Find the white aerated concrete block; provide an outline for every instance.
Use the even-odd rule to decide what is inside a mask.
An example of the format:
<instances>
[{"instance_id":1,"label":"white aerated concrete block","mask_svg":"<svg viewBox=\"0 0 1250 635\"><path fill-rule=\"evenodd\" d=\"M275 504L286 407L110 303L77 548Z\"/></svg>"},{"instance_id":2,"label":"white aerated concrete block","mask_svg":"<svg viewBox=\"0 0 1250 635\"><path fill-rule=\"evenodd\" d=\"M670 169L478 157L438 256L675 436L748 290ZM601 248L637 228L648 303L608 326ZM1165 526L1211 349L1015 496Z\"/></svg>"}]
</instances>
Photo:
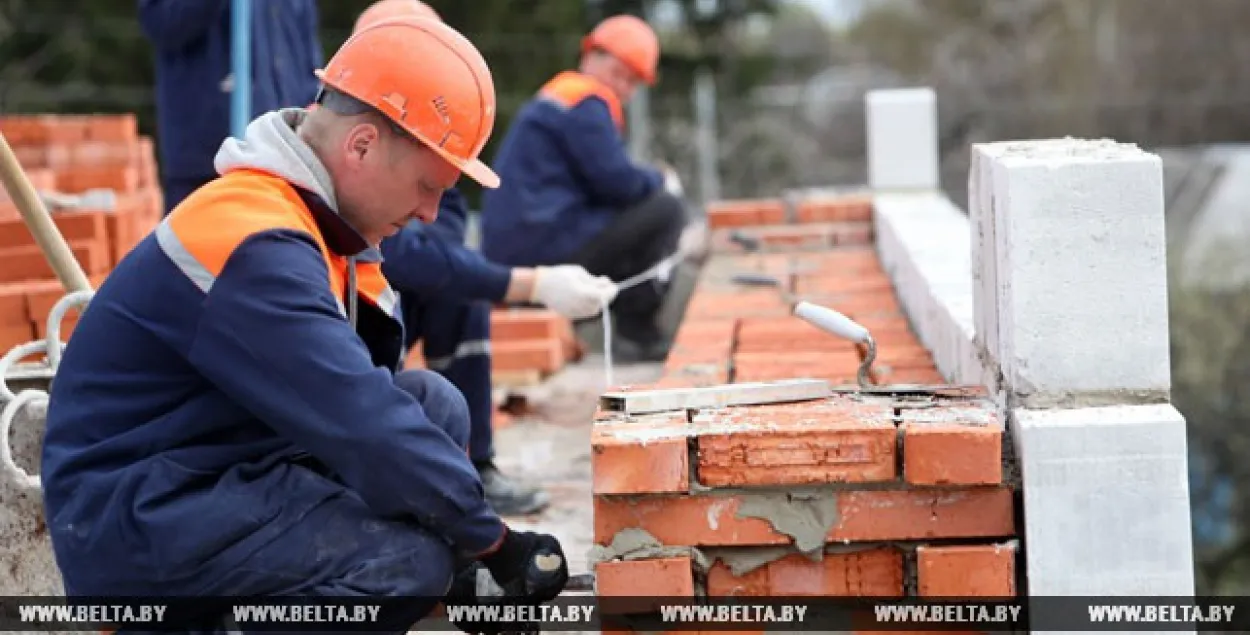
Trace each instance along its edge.
<instances>
[{"instance_id":1,"label":"white aerated concrete block","mask_svg":"<svg viewBox=\"0 0 1250 635\"><path fill-rule=\"evenodd\" d=\"M874 198L876 243L879 259L892 280L898 297L919 339L933 355L938 370L953 384L985 385L985 374L973 343L973 304L969 249L969 226L967 217L943 195L931 192L910 194L879 194Z\"/></svg>"},{"instance_id":2,"label":"white aerated concrete block","mask_svg":"<svg viewBox=\"0 0 1250 635\"><path fill-rule=\"evenodd\" d=\"M870 91L866 97L866 107L869 184L874 190L937 190L939 186L939 162L936 96L931 88L914 88Z\"/></svg>"},{"instance_id":3,"label":"white aerated concrete block","mask_svg":"<svg viewBox=\"0 0 1250 635\"><path fill-rule=\"evenodd\" d=\"M1014 441L1022 471L1029 594L1033 596L1190 596L1195 592L1188 491L1185 420L1171 405L1116 406L1060 410L1013 410L1011 414Z\"/></svg>"},{"instance_id":4,"label":"white aerated concrete block","mask_svg":"<svg viewBox=\"0 0 1250 635\"><path fill-rule=\"evenodd\" d=\"M974 299L979 317L975 325L990 356L997 362L1010 393L1035 404L1087 395L1111 396L1101 401L1115 404L1123 395L1166 395L1170 387L1168 313L1163 184L1160 158L1130 145L1112 142L1064 139L975 145L969 196L976 230L973 242Z\"/></svg>"}]
</instances>

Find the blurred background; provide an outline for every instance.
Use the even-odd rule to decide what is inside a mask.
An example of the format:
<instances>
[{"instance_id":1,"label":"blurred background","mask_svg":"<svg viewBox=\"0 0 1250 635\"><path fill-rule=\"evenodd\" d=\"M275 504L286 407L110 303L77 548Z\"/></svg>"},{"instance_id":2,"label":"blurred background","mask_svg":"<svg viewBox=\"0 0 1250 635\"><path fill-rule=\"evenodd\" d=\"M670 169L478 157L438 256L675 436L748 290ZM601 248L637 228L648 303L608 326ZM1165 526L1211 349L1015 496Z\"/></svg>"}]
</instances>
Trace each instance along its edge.
<instances>
[{"instance_id":1,"label":"blurred background","mask_svg":"<svg viewBox=\"0 0 1250 635\"><path fill-rule=\"evenodd\" d=\"M1250 256L1250 144L1250 38L1250 1L1238 0L427 0L445 19L477 44L493 69L501 110L494 140L500 139L514 110L552 75L575 64L580 38L603 16L625 12L646 17L662 35L660 84L630 104L628 140L638 158L665 160L679 170L693 202L772 195L785 188L865 183L864 93L870 89L926 85L938 92L944 190L965 208L970 143L1044 137L1108 137L1137 144L1164 157L1170 256L1174 402L1190 422L1191 485L1199 592L1231 594L1250 590L1250 506L1236 492L1250 489L1250 398ZM134 0L0 0L0 113L136 113L143 134L156 136L151 44L140 33ZM327 58L344 39L369 0L322 0L321 39ZM477 192L465 181L466 192L475 203Z\"/></svg>"}]
</instances>

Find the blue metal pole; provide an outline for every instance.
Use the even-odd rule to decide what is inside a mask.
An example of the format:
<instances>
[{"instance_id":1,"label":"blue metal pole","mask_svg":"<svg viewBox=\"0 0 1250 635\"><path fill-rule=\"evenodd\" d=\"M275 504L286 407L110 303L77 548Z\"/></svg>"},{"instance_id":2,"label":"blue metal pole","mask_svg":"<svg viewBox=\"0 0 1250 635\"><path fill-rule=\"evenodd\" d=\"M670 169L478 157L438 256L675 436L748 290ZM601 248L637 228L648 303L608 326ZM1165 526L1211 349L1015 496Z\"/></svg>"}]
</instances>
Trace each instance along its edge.
<instances>
[{"instance_id":1,"label":"blue metal pole","mask_svg":"<svg viewBox=\"0 0 1250 635\"><path fill-rule=\"evenodd\" d=\"M231 0L231 52L233 81L231 111L231 130L234 137L242 139L247 125L251 119L251 13L250 0Z\"/></svg>"}]
</instances>

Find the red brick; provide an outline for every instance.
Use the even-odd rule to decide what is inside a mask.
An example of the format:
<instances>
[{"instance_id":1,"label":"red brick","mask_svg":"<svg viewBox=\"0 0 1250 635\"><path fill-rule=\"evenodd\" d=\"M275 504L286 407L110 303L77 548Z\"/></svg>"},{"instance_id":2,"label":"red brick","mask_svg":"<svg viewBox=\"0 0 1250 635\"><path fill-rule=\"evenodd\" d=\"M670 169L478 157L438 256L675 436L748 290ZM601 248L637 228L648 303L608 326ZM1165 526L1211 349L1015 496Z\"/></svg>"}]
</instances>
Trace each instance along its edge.
<instances>
[{"instance_id":1,"label":"red brick","mask_svg":"<svg viewBox=\"0 0 1250 635\"><path fill-rule=\"evenodd\" d=\"M813 198L800 201L797 206L797 220L801 223L817 223L835 221L871 221L873 208L872 199L866 196L846 196L835 198Z\"/></svg>"},{"instance_id":2,"label":"red brick","mask_svg":"<svg viewBox=\"0 0 1250 635\"><path fill-rule=\"evenodd\" d=\"M984 407L942 406L920 410L904 410L902 428L905 481L918 485L996 485L1002 482L1002 443L1003 427L996 413Z\"/></svg>"},{"instance_id":3,"label":"red brick","mask_svg":"<svg viewBox=\"0 0 1250 635\"><path fill-rule=\"evenodd\" d=\"M89 211L59 212L52 214L53 221L64 239L68 242L107 240L108 236L105 213ZM33 246L37 245L33 235L21 217L9 219L0 220L0 249Z\"/></svg>"},{"instance_id":4,"label":"red brick","mask_svg":"<svg viewBox=\"0 0 1250 635\"><path fill-rule=\"evenodd\" d=\"M830 241L835 246L868 245L873 244L874 230L872 223L851 223L841 223L831 226Z\"/></svg>"},{"instance_id":5,"label":"red brick","mask_svg":"<svg viewBox=\"0 0 1250 635\"><path fill-rule=\"evenodd\" d=\"M993 597L998 598L1015 597L1017 593L1015 582L1016 542L998 545L948 546L921 546L917 548L917 574L919 595L924 597L969 598Z\"/></svg>"},{"instance_id":6,"label":"red brick","mask_svg":"<svg viewBox=\"0 0 1250 635\"><path fill-rule=\"evenodd\" d=\"M739 227L774 224L783 222L785 217L785 210L784 203L779 199L761 199L757 200L744 200L722 201L713 202L707 206L707 212L709 228L714 229L730 227Z\"/></svg>"},{"instance_id":7,"label":"red brick","mask_svg":"<svg viewBox=\"0 0 1250 635\"><path fill-rule=\"evenodd\" d=\"M543 372L554 372L564 364L563 347L559 339L536 339L534 340L520 340L492 341L491 351L492 355L492 372L510 371L537 370Z\"/></svg>"},{"instance_id":8,"label":"red brick","mask_svg":"<svg viewBox=\"0 0 1250 635\"><path fill-rule=\"evenodd\" d=\"M675 557L638 560L600 562L595 565L595 577L596 595L600 597L628 598L629 604L638 603L627 608L619 606L621 600L608 604L618 609L609 612L652 612L667 598L694 597L692 560L687 556Z\"/></svg>"},{"instance_id":9,"label":"red brick","mask_svg":"<svg viewBox=\"0 0 1250 635\"><path fill-rule=\"evenodd\" d=\"M0 354L6 354L15 347L34 340L38 337L35 332L34 325L29 322L22 324L0 324ZM32 356L30 360L34 360L36 356Z\"/></svg>"},{"instance_id":10,"label":"red brick","mask_svg":"<svg viewBox=\"0 0 1250 635\"><path fill-rule=\"evenodd\" d=\"M560 337L560 316L553 311L542 309L496 309L491 312L491 340L515 340L555 338Z\"/></svg>"},{"instance_id":11,"label":"red brick","mask_svg":"<svg viewBox=\"0 0 1250 635\"><path fill-rule=\"evenodd\" d=\"M27 294L31 283L16 282L0 284L0 327L29 325L30 317L28 313Z\"/></svg>"},{"instance_id":12,"label":"red brick","mask_svg":"<svg viewBox=\"0 0 1250 635\"><path fill-rule=\"evenodd\" d=\"M980 487L949 490L885 490L830 492L836 500L837 519L827 535L828 542L857 541L919 540L945 538L1006 537L1015 534L1012 490L1001 487ZM607 545L620 530L638 527L649 532L664 544L696 546L734 546L790 544L793 540L760 518L736 516L743 498L739 495L676 495L643 497L596 497L594 503L595 543Z\"/></svg>"},{"instance_id":13,"label":"red brick","mask_svg":"<svg viewBox=\"0 0 1250 635\"><path fill-rule=\"evenodd\" d=\"M883 547L844 553L826 553L820 562L814 562L801 554L793 554L774 561L741 576L734 576L731 569L718 560L709 570L707 580L707 595L712 596L847 596L900 597L904 594L903 561L902 553L895 548Z\"/></svg>"},{"instance_id":14,"label":"red brick","mask_svg":"<svg viewBox=\"0 0 1250 635\"><path fill-rule=\"evenodd\" d=\"M93 189L111 189L119 193L128 193L136 191L139 186L139 171L135 166L105 167L76 167L58 172L58 185L61 190L68 193L79 193Z\"/></svg>"},{"instance_id":15,"label":"red brick","mask_svg":"<svg viewBox=\"0 0 1250 635\"><path fill-rule=\"evenodd\" d=\"M694 417L693 426L700 431L697 440L697 472L700 484L711 487L728 487L892 481L896 478L896 430L892 420L892 410L884 405L858 402L849 397L840 396L827 399L786 404L739 407L704 411Z\"/></svg>"},{"instance_id":16,"label":"red brick","mask_svg":"<svg viewBox=\"0 0 1250 635\"><path fill-rule=\"evenodd\" d=\"M51 266L38 246L30 246L0 248L0 282L9 282L54 279L55 275ZM108 244L102 240L71 242L69 247L87 276L105 273L110 269Z\"/></svg>"},{"instance_id":17,"label":"red brick","mask_svg":"<svg viewBox=\"0 0 1250 635\"><path fill-rule=\"evenodd\" d=\"M684 413L666 413L595 424L592 433L593 494L634 494L687 492L690 488L687 432L689 428Z\"/></svg>"}]
</instances>

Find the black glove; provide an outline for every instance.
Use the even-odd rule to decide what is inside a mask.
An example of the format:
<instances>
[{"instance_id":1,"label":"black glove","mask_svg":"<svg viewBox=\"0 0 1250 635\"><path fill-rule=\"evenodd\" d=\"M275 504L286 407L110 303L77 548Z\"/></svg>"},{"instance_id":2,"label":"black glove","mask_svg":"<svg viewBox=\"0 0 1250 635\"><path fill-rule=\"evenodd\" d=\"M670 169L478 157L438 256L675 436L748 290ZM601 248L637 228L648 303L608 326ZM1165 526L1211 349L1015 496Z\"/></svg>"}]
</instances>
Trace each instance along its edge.
<instances>
[{"instance_id":1,"label":"black glove","mask_svg":"<svg viewBox=\"0 0 1250 635\"><path fill-rule=\"evenodd\" d=\"M499 549L480 560L508 597L535 604L547 602L556 598L564 589L569 577L567 561L559 541L552 535L529 532L516 532L508 529Z\"/></svg>"}]
</instances>

